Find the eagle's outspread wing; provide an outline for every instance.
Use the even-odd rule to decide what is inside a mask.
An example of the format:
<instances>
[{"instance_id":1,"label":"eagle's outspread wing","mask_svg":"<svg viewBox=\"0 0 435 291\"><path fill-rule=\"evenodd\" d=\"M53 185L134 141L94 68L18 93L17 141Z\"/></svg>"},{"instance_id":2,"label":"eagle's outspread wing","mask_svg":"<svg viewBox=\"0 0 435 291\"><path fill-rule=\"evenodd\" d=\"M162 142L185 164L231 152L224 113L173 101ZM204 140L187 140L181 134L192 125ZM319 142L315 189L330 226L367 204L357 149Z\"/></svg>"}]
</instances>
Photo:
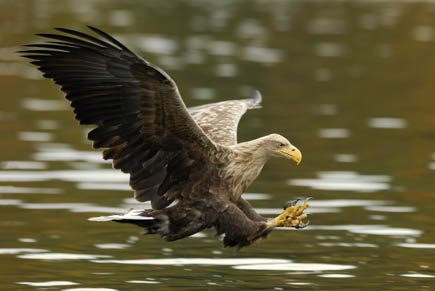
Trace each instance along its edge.
<instances>
[{"instance_id":1,"label":"eagle's outspread wing","mask_svg":"<svg viewBox=\"0 0 435 291\"><path fill-rule=\"evenodd\" d=\"M251 99L233 100L214 103L188 108L189 112L197 123L207 135L210 138L215 142L223 145L230 146L237 144L237 129L239 121L248 109L261 108L261 95L259 91L255 91Z\"/></svg>"},{"instance_id":2,"label":"eagle's outspread wing","mask_svg":"<svg viewBox=\"0 0 435 291\"><path fill-rule=\"evenodd\" d=\"M101 36L104 40L76 31L65 29L56 29L67 35L45 34L39 35L54 40L48 43L27 45L36 48L24 51L26 57L32 59L32 63L38 66L46 78L50 78L60 85L74 109L76 119L82 124L93 124L98 126L87 134L95 148L106 148L103 154L104 159L113 159L114 167L130 174L130 185L135 191L135 198L140 201L151 201L154 208L164 208L178 196L187 183L192 183L206 172L212 159L208 158L217 152L217 145L207 137L190 115L181 98L175 82L162 70L139 57L109 35L95 28L89 27Z\"/></svg>"}]
</instances>

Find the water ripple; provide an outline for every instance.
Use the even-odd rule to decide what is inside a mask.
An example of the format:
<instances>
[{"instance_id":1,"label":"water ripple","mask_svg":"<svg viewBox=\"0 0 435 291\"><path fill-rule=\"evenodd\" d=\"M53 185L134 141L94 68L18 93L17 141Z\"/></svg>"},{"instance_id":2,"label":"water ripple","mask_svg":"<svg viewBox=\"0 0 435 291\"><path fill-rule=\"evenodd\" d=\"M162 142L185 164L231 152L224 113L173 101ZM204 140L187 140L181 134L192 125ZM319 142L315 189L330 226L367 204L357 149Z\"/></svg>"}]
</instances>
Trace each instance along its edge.
<instances>
[{"instance_id":1,"label":"water ripple","mask_svg":"<svg viewBox=\"0 0 435 291\"><path fill-rule=\"evenodd\" d=\"M53 134L45 132L18 132L17 135L17 137L19 140L26 141L45 142L53 140Z\"/></svg>"},{"instance_id":2,"label":"water ripple","mask_svg":"<svg viewBox=\"0 0 435 291\"><path fill-rule=\"evenodd\" d=\"M47 168L47 164L43 162L29 161L5 161L0 163L0 167L3 169L29 169L45 169Z\"/></svg>"},{"instance_id":3,"label":"water ripple","mask_svg":"<svg viewBox=\"0 0 435 291\"><path fill-rule=\"evenodd\" d=\"M105 255L100 255L84 254L62 253L38 253L34 254L29 254L19 255L18 258L27 259L48 260L93 260L101 258L110 258L113 256Z\"/></svg>"},{"instance_id":4,"label":"water ripple","mask_svg":"<svg viewBox=\"0 0 435 291\"><path fill-rule=\"evenodd\" d=\"M48 149L45 151L39 152L34 154L33 157L35 160L42 161L84 161L96 163L108 163L107 161L103 160L100 152L82 151L78 151L70 149L59 148L57 149Z\"/></svg>"},{"instance_id":5,"label":"water ripple","mask_svg":"<svg viewBox=\"0 0 435 291\"><path fill-rule=\"evenodd\" d=\"M131 246L127 244L117 243L107 243L103 244L95 244L95 248L96 247L100 249L124 249L129 247Z\"/></svg>"},{"instance_id":6,"label":"water ripple","mask_svg":"<svg viewBox=\"0 0 435 291\"><path fill-rule=\"evenodd\" d=\"M396 228L383 225L310 225L309 230L343 230L359 234L371 234L375 235L396 236L420 236L422 233L422 231L413 229L405 228Z\"/></svg>"},{"instance_id":7,"label":"water ripple","mask_svg":"<svg viewBox=\"0 0 435 291\"><path fill-rule=\"evenodd\" d=\"M0 205L19 205L23 202L21 200L13 199L0 199Z\"/></svg>"},{"instance_id":8,"label":"water ripple","mask_svg":"<svg viewBox=\"0 0 435 291\"><path fill-rule=\"evenodd\" d=\"M358 157L356 155L350 154L336 154L335 156L334 154L334 158L337 162L348 163L352 163L358 161Z\"/></svg>"},{"instance_id":9,"label":"water ripple","mask_svg":"<svg viewBox=\"0 0 435 291\"><path fill-rule=\"evenodd\" d=\"M435 275L425 274L414 273L410 274L401 274L400 276L404 277L419 278L435 278Z\"/></svg>"},{"instance_id":10,"label":"water ripple","mask_svg":"<svg viewBox=\"0 0 435 291\"><path fill-rule=\"evenodd\" d=\"M430 42L434 40L435 38L435 33L433 27L429 26L427 26L421 25L423 26L419 26L415 27L413 33L412 31L412 35L416 41L426 42Z\"/></svg>"},{"instance_id":11,"label":"water ripple","mask_svg":"<svg viewBox=\"0 0 435 291\"><path fill-rule=\"evenodd\" d=\"M37 240L32 238L18 238L19 243L20 242L27 243L33 243L37 242Z\"/></svg>"},{"instance_id":12,"label":"water ripple","mask_svg":"<svg viewBox=\"0 0 435 291\"><path fill-rule=\"evenodd\" d=\"M137 46L144 51L151 53L173 55L176 50L177 50L178 46L177 42L165 36L161 35L142 35L136 34L134 35L128 35L129 39L134 41ZM127 35L123 34L123 38Z\"/></svg>"},{"instance_id":13,"label":"water ripple","mask_svg":"<svg viewBox=\"0 0 435 291\"><path fill-rule=\"evenodd\" d=\"M346 274L320 274L322 275L318 275L318 277L329 278L350 278L355 277L354 275Z\"/></svg>"},{"instance_id":14,"label":"water ripple","mask_svg":"<svg viewBox=\"0 0 435 291\"><path fill-rule=\"evenodd\" d=\"M42 249L24 248L0 248L0 254L11 254L30 253L37 253L48 252L48 250Z\"/></svg>"},{"instance_id":15,"label":"water ripple","mask_svg":"<svg viewBox=\"0 0 435 291\"><path fill-rule=\"evenodd\" d=\"M41 287L63 286L79 285L81 284L73 282L67 281L47 281L45 282L16 282L16 284L26 285L30 286Z\"/></svg>"},{"instance_id":16,"label":"water ripple","mask_svg":"<svg viewBox=\"0 0 435 291\"><path fill-rule=\"evenodd\" d=\"M344 55L346 51L345 47L342 43L326 42L321 42L323 43L319 43L314 46L314 52L316 56L323 57L340 57Z\"/></svg>"},{"instance_id":17,"label":"water ripple","mask_svg":"<svg viewBox=\"0 0 435 291\"><path fill-rule=\"evenodd\" d=\"M342 247L361 247L372 248L376 248L379 246L375 244L365 243L346 243L342 242L336 243L328 243L324 242L326 243L318 243L318 245L326 247L337 247L335 246Z\"/></svg>"},{"instance_id":18,"label":"water ripple","mask_svg":"<svg viewBox=\"0 0 435 291\"><path fill-rule=\"evenodd\" d=\"M291 263L291 261L283 259L254 258L164 258L162 259L144 259L122 260L92 260L92 262L99 263L131 264L144 265L167 265L171 266L178 265L176 266L191 265L228 265L232 266L237 265L242 265L273 264L282 264Z\"/></svg>"},{"instance_id":19,"label":"water ripple","mask_svg":"<svg viewBox=\"0 0 435 291\"><path fill-rule=\"evenodd\" d=\"M323 129L319 129L318 133L321 138L346 138L350 137L351 133L348 129L342 128L327 128Z\"/></svg>"},{"instance_id":20,"label":"water ripple","mask_svg":"<svg viewBox=\"0 0 435 291\"><path fill-rule=\"evenodd\" d=\"M355 269L357 266L349 265L330 264L310 263L283 263L279 264L262 264L242 265L234 266L233 269L248 270L266 270L287 271L331 271Z\"/></svg>"},{"instance_id":21,"label":"water ripple","mask_svg":"<svg viewBox=\"0 0 435 291\"><path fill-rule=\"evenodd\" d=\"M361 229L351 230L351 232L361 234L383 235L384 236L420 236L423 232L419 230L404 228L382 227L381 227L380 228L368 229Z\"/></svg>"},{"instance_id":22,"label":"water ripple","mask_svg":"<svg viewBox=\"0 0 435 291\"><path fill-rule=\"evenodd\" d=\"M400 247L411 248L419 248L426 249L424 248L431 249L435 249L435 244L421 243L400 243L396 245Z\"/></svg>"},{"instance_id":23,"label":"water ripple","mask_svg":"<svg viewBox=\"0 0 435 291\"><path fill-rule=\"evenodd\" d=\"M308 212L311 213L337 213L341 211L339 208L327 207L311 207L311 205ZM273 215L280 214L284 211L283 210L282 208L255 208L255 210L258 214L265 215Z\"/></svg>"},{"instance_id":24,"label":"water ripple","mask_svg":"<svg viewBox=\"0 0 435 291\"><path fill-rule=\"evenodd\" d=\"M67 103L62 100L51 100L32 98L25 98L22 102L22 107L28 110L35 111L53 111L68 110L68 106Z\"/></svg>"},{"instance_id":25,"label":"water ripple","mask_svg":"<svg viewBox=\"0 0 435 291\"><path fill-rule=\"evenodd\" d=\"M157 281L141 280L129 280L131 281L126 281L126 283L139 284L157 284L161 283Z\"/></svg>"},{"instance_id":26,"label":"water ripple","mask_svg":"<svg viewBox=\"0 0 435 291\"><path fill-rule=\"evenodd\" d=\"M391 180L391 176L379 175L362 175L355 172L347 171L333 171L329 172L318 172L318 178L312 179L291 179L287 181L288 184L296 186L304 186L319 190L353 191L362 192L373 192L390 189L391 187L389 183Z\"/></svg>"},{"instance_id":27,"label":"water ripple","mask_svg":"<svg viewBox=\"0 0 435 291\"><path fill-rule=\"evenodd\" d=\"M243 49L241 54L243 59L246 60L254 62L267 63L275 63L279 62L283 60L283 52L277 49L274 49L262 47L258 47L250 46L252 47L247 47Z\"/></svg>"},{"instance_id":28,"label":"water ripple","mask_svg":"<svg viewBox=\"0 0 435 291\"><path fill-rule=\"evenodd\" d=\"M111 169L102 169L98 170L81 170L59 171L0 171L0 182L18 182L41 181L47 181L55 179L66 181L77 182L124 182L128 183L128 175L121 172Z\"/></svg>"},{"instance_id":29,"label":"water ripple","mask_svg":"<svg viewBox=\"0 0 435 291\"><path fill-rule=\"evenodd\" d=\"M397 129L401 128L405 128L407 125L407 121L400 118L380 117L378 118L373 118L369 119L368 124L370 127L375 128L397 128Z\"/></svg>"},{"instance_id":30,"label":"water ripple","mask_svg":"<svg viewBox=\"0 0 435 291\"><path fill-rule=\"evenodd\" d=\"M310 206L321 207L344 207L365 206L371 206L384 205L390 203L390 201L380 200L372 200L352 199L333 199L329 200L312 200L309 202Z\"/></svg>"},{"instance_id":31,"label":"water ripple","mask_svg":"<svg viewBox=\"0 0 435 291\"><path fill-rule=\"evenodd\" d=\"M115 213L121 213L125 212L125 209L120 207L114 207L100 206L87 203L22 203L18 204L20 208L27 209L47 209L45 210L54 209L66 209L72 212L80 213L87 212Z\"/></svg>"},{"instance_id":32,"label":"water ripple","mask_svg":"<svg viewBox=\"0 0 435 291\"><path fill-rule=\"evenodd\" d=\"M6 186L0 186L0 193L3 194L36 194L34 193L41 194L58 194L62 192L62 190L61 189L51 188L46 188L26 187Z\"/></svg>"},{"instance_id":33,"label":"water ripple","mask_svg":"<svg viewBox=\"0 0 435 291\"><path fill-rule=\"evenodd\" d=\"M89 190L105 190L124 191L132 191L131 187L128 184L124 183L106 183L90 182L86 182L84 183L78 183L77 186L78 189Z\"/></svg>"},{"instance_id":34,"label":"water ripple","mask_svg":"<svg viewBox=\"0 0 435 291\"><path fill-rule=\"evenodd\" d=\"M370 211L387 212L403 213L408 212L416 212L416 208L414 207L396 206L367 206L369 207L365 207L365 209Z\"/></svg>"}]
</instances>

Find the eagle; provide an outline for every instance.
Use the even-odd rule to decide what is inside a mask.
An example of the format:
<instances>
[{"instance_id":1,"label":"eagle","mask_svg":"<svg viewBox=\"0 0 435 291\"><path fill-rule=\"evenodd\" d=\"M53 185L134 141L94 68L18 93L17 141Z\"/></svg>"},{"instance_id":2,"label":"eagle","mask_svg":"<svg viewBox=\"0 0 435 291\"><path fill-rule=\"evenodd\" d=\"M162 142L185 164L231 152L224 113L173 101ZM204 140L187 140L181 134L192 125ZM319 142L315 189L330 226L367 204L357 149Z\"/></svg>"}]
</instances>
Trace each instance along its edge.
<instances>
[{"instance_id":1,"label":"eagle","mask_svg":"<svg viewBox=\"0 0 435 291\"><path fill-rule=\"evenodd\" d=\"M304 211L308 206L307 200L298 204L298 200L287 202L282 213L273 219L264 218L241 196L260 173L267 160L272 157L284 157L300 164L302 153L284 137L275 133L245 142L237 142L237 127L240 119L247 110L261 107L262 96L257 90L251 98L218 102L190 108L185 106L176 84L166 72L138 56L112 36L96 28L88 26L94 35L63 28L57 28L58 34L36 34L49 40L42 43L26 45L20 53L39 69L45 78L51 79L60 86L69 101L80 124L95 126L87 135L94 148L103 149L103 159L112 161L113 167L129 174L129 182L137 201L151 203L147 209L92 219L99 221L113 220L117 222L134 224L146 229L148 234L158 234L168 241L175 241L209 228L215 228L217 234L222 235L224 246L241 248L269 235L275 227L304 228L308 223Z\"/></svg>"}]
</instances>

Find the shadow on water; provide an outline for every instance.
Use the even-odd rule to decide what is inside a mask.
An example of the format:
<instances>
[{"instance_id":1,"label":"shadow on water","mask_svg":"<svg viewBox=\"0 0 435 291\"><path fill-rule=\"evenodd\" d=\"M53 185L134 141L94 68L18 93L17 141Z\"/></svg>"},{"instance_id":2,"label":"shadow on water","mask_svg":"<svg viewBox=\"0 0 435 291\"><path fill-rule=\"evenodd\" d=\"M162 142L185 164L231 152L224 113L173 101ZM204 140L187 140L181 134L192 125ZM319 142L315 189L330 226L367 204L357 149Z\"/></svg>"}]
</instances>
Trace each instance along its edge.
<instances>
[{"instance_id":1,"label":"shadow on water","mask_svg":"<svg viewBox=\"0 0 435 291\"><path fill-rule=\"evenodd\" d=\"M0 157L0 189L1 227L0 254L1 290L51 289L56 290L134 290L146 287L158 290L203 290L207 289L266 290L310 289L329 290L372 288L378 290L433 290L435 276L434 253L435 243L433 213L434 204L435 136L434 98L435 4L430 1L214 1L27 1L1 2L0 41L0 134L3 142ZM141 235L139 229L120 224L91 222L88 217L125 212L130 208L141 209L151 207L132 200L127 175L114 170L84 139L90 128L79 128L73 120L71 111L56 87L14 53L21 44L35 42L34 33L50 32L54 26L83 30L86 24L99 27L113 34L146 59L164 68L177 82L188 106L246 96L255 87L264 94L264 109L249 112L240 123L239 139L245 141L274 131L285 135L304 152L304 162L296 168L281 160L271 161L245 195L260 214L270 217L280 213L283 202L299 197L315 197L310 203L311 225L302 230L277 229L270 238L238 252L222 248L220 238L208 230L172 244L157 237Z\"/></svg>"}]
</instances>

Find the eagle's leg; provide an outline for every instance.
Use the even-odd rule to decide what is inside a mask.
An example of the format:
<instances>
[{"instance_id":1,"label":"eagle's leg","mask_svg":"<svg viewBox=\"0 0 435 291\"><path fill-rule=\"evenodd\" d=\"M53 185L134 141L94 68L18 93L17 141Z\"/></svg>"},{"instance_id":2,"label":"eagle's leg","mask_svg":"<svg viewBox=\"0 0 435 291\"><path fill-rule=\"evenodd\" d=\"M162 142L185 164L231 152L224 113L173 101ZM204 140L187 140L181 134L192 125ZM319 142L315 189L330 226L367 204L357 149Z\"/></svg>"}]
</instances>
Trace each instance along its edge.
<instances>
[{"instance_id":1,"label":"eagle's leg","mask_svg":"<svg viewBox=\"0 0 435 291\"><path fill-rule=\"evenodd\" d=\"M302 221L307 218L307 215L302 212L310 206L305 200L303 205L300 206L296 203L300 200L298 199L287 203L284 210L280 215L273 219L268 222L268 226L273 228L274 227L294 227L298 229L306 227L309 224Z\"/></svg>"},{"instance_id":2,"label":"eagle's leg","mask_svg":"<svg viewBox=\"0 0 435 291\"><path fill-rule=\"evenodd\" d=\"M217 234L224 234L224 240L223 242L225 247L235 247L239 248L247 246L251 244L255 241L261 238L266 238L273 229L268 227L266 219L264 218L260 221L251 220L248 215L253 214L249 211L248 211L249 207L242 209L237 205L229 202L217 215L217 219L214 225L217 231ZM248 204L242 203L244 207L250 205ZM249 213L247 216L245 211Z\"/></svg>"},{"instance_id":3,"label":"eagle's leg","mask_svg":"<svg viewBox=\"0 0 435 291\"><path fill-rule=\"evenodd\" d=\"M267 218L264 217L258 214L250 204L249 202L240 197L238 201L237 200L237 205L244 213L248 218L254 221L267 221Z\"/></svg>"}]
</instances>

